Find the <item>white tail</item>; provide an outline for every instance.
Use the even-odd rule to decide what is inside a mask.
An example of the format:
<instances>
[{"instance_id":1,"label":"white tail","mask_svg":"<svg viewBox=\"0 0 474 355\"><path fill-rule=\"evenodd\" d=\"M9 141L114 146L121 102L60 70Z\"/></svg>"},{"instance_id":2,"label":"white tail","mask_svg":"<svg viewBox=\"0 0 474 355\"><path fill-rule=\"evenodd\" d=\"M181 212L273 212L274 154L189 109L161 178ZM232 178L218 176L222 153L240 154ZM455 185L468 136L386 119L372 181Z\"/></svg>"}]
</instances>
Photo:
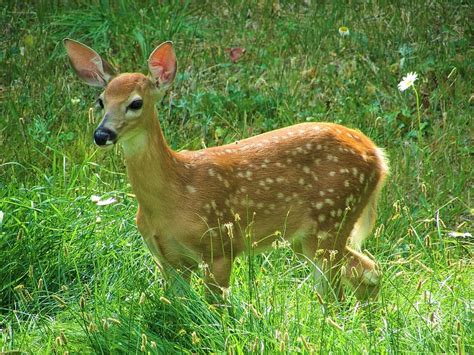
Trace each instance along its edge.
<instances>
[{"instance_id":1,"label":"white tail","mask_svg":"<svg viewBox=\"0 0 474 355\"><path fill-rule=\"evenodd\" d=\"M176 59L171 42L165 42L154 50L148 61L151 77L138 73L128 73L114 76L110 65L91 49L75 41L64 40L74 69L89 85L106 86L100 100L105 114L94 135L97 145L104 146L118 142L123 145L128 175L139 204L137 222L139 230L153 254L169 269L193 270L202 260L210 267L205 280L212 290L228 286L232 263L235 258L249 247L260 248L268 247L283 234L284 238L292 241L305 256L314 263L318 274L330 282L338 297L342 297L341 279L349 283L360 298L375 293L378 288L380 273L374 261L348 246L349 239L353 239L356 249L373 228L376 204L388 170L383 153L362 133L336 124L326 123L305 123L273 131L227 145L196 151L175 152L169 148L162 133L154 104L176 75ZM251 224L252 238L250 245L246 236L238 232L237 223L244 227ZM321 280L320 292L327 292L328 284Z\"/></svg>"}]
</instances>

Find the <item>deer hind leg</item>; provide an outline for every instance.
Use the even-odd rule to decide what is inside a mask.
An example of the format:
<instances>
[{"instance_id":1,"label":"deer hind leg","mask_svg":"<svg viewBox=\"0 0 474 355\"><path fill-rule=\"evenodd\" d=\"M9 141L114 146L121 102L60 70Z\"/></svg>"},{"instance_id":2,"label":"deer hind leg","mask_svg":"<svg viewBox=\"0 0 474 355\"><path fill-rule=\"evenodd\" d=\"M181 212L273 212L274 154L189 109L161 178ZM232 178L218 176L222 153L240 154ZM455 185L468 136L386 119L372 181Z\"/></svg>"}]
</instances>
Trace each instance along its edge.
<instances>
[{"instance_id":1,"label":"deer hind leg","mask_svg":"<svg viewBox=\"0 0 474 355\"><path fill-rule=\"evenodd\" d=\"M365 255L346 246L345 251L345 256L346 262L345 271L342 276L345 283L348 283L353 290L356 297L361 300L365 300L369 298L376 297L379 291L380 285L380 280L382 275L378 266L375 262Z\"/></svg>"},{"instance_id":2,"label":"deer hind leg","mask_svg":"<svg viewBox=\"0 0 474 355\"><path fill-rule=\"evenodd\" d=\"M376 190L371 197L351 232L350 242L351 246L346 246L344 251L346 262L346 271L343 276L344 282L349 284L354 291L357 298L362 300L371 297L375 297L379 290L381 275L380 270L376 262L372 260L361 252L360 253L362 243L372 231L376 217L376 205L379 193Z\"/></svg>"},{"instance_id":3,"label":"deer hind leg","mask_svg":"<svg viewBox=\"0 0 474 355\"><path fill-rule=\"evenodd\" d=\"M372 231L376 220L376 210L377 204L381 191L389 172L388 162L382 150L377 148L375 153L378 157L379 162L380 176L375 189L369 199L367 204L355 224L350 236L350 246L346 246L345 251L345 257L347 261L346 268L346 272L343 278L355 291L356 298L363 299L376 296L380 287L380 280L382 275L379 267L376 262L360 252L362 243Z\"/></svg>"}]
</instances>

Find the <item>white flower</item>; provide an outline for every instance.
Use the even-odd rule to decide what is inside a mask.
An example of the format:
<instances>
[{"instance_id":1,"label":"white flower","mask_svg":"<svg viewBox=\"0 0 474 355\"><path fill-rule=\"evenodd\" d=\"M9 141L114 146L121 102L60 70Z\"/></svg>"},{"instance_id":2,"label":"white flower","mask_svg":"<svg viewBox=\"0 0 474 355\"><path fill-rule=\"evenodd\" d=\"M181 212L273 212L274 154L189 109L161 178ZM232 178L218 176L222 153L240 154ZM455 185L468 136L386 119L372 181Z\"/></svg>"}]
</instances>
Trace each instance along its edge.
<instances>
[{"instance_id":1,"label":"white flower","mask_svg":"<svg viewBox=\"0 0 474 355\"><path fill-rule=\"evenodd\" d=\"M398 89L403 92L404 91L410 87L414 85L414 83L417 79L417 73L413 72L411 72L406 75L398 85Z\"/></svg>"},{"instance_id":2,"label":"white flower","mask_svg":"<svg viewBox=\"0 0 474 355\"><path fill-rule=\"evenodd\" d=\"M338 30L340 35L343 36L348 36L350 33L349 29L345 26L340 26Z\"/></svg>"}]
</instances>

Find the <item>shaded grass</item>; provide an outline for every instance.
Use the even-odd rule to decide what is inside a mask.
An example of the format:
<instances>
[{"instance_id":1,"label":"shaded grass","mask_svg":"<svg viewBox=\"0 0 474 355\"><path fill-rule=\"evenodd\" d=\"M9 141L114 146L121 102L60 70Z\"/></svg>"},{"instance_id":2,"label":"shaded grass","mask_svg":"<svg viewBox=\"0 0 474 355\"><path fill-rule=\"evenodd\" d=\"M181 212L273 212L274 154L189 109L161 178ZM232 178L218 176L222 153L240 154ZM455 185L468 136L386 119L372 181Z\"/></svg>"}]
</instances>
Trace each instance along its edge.
<instances>
[{"instance_id":1,"label":"shaded grass","mask_svg":"<svg viewBox=\"0 0 474 355\"><path fill-rule=\"evenodd\" d=\"M100 1L90 5L80 1L65 5L39 3L35 5L10 3L0 10L5 35L1 40L2 81L0 183L0 209L5 215L0 230L0 342L2 351L17 349L34 352L70 351L125 352L152 351L165 352L248 351L383 352L471 352L473 344L472 239L449 236L449 232L472 232L472 98L472 31L467 2L374 3L370 4L311 4L281 2L280 10L270 2L253 3L231 2L225 4L168 2L164 5ZM126 178L119 148L112 155L97 152L90 139L97 121L88 121L88 110L98 93L80 83L73 75L60 42L67 36L91 45L122 71L144 71L148 54L160 42L172 38L178 51L179 73L171 94L159 105L161 122L170 145L176 149L193 149L225 143L301 121L332 121L360 129L388 151L392 172L379 207L378 228L366 245L385 270L380 299L365 306L350 298L344 306L321 305L314 293L309 269L287 249L275 249L266 254L239 258L233 273L229 309L216 311L203 300L202 279L193 277L193 288L177 295L164 293L162 280L134 225L135 204ZM419 72L423 143L418 144L415 99L411 92L399 93L395 86L407 71ZM232 46L244 46L248 53L236 64L230 64L223 49ZM118 197L119 203L100 208L89 201L92 194ZM351 35L343 39L336 31L341 24L349 27Z\"/></svg>"}]
</instances>

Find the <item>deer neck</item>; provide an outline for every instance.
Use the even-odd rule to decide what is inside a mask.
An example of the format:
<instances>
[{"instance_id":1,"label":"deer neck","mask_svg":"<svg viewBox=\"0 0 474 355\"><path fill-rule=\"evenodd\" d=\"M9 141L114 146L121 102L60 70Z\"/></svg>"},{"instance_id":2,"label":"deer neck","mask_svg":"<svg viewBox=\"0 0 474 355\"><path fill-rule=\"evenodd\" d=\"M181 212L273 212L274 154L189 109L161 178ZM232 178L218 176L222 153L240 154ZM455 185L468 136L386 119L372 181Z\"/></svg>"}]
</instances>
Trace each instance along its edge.
<instances>
[{"instance_id":1,"label":"deer neck","mask_svg":"<svg viewBox=\"0 0 474 355\"><path fill-rule=\"evenodd\" d=\"M136 134L122 143L124 151L125 161L128 176L134 193L138 201L140 208L143 212L156 213L163 213L176 201L179 194L177 187L179 164L174 152L169 148L162 132L155 109L153 111L152 117L148 117L146 125L138 130Z\"/></svg>"}]
</instances>

